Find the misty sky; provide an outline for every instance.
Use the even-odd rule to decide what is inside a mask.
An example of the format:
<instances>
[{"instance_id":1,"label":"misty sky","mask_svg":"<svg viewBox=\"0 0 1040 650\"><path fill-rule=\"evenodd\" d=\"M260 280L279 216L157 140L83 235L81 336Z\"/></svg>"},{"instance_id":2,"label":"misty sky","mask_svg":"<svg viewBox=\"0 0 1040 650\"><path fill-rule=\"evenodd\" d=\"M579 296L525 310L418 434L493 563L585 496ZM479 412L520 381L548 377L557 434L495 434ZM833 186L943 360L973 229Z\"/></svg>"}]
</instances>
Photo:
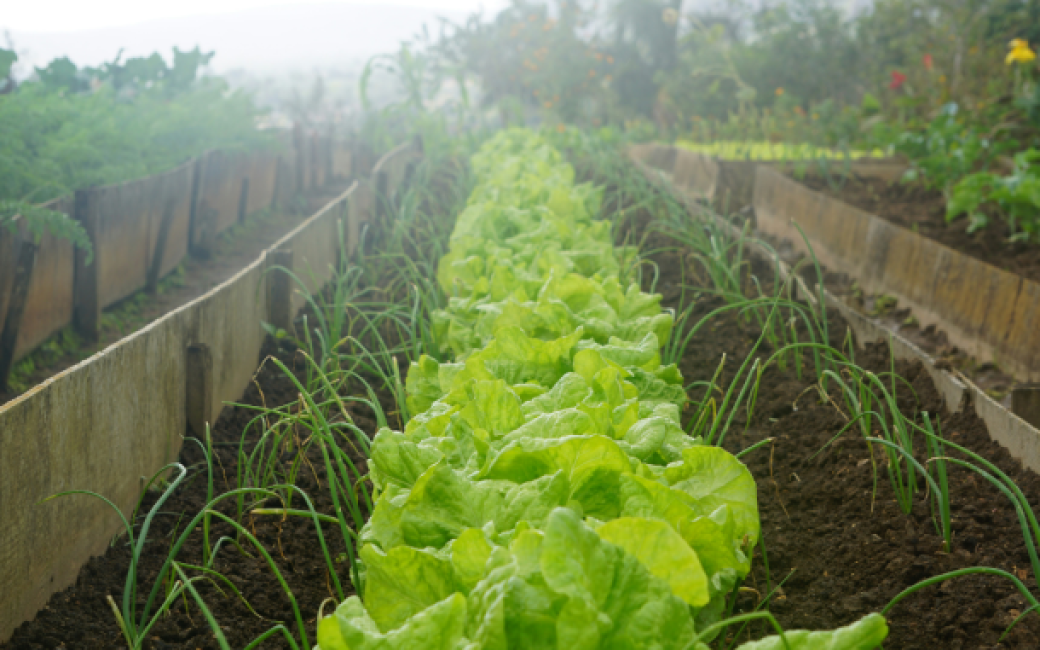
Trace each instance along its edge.
<instances>
[{"instance_id":1,"label":"misty sky","mask_svg":"<svg viewBox=\"0 0 1040 650\"><path fill-rule=\"evenodd\" d=\"M0 14L0 48L11 42L20 58L15 69L15 78L26 78L36 68L56 58L68 57L79 66L95 66L114 59L121 51L124 58L160 53L168 57L173 46L187 51L197 46L217 53L210 70L221 73L234 69L271 71L358 64L375 54L396 50L401 42L445 19L457 24L476 11L492 14L507 5L508 0L0 0L7 5Z\"/></svg>"},{"instance_id":2,"label":"misty sky","mask_svg":"<svg viewBox=\"0 0 1040 650\"><path fill-rule=\"evenodd\" d=\"M275 5L314 5L316 0L55 0L9 0L0 16L0 28L20 32L64 32L123 26L154 20L241 11ZM441 10L455 12L469 12L484 8L490 10L506 4L501 0L399 0L392 4L411 5L428 10ZM334 0L329 4L379 4L370 0Z\"/></svg>"}]
</instances>

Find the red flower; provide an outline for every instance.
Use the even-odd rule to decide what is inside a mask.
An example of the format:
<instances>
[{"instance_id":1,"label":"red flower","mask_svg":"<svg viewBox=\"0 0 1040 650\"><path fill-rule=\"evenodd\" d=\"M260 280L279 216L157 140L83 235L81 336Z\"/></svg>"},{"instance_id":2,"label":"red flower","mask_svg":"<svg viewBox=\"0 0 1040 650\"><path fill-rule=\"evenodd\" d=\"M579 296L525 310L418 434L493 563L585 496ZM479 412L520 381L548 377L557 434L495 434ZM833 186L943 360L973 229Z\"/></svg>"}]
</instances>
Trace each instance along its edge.
<instances>
[{"instance_id":1,"label":"red flower","mask_svg":"<svg viewBox=\"0 0 1040 650\"><path fill-rule=\"evenodd\" d=\"M931 54L925 54L923 57L923 64L927 71L931 71L934 65L933 58Z\"/></svg>"},{"instance_id":2,"label":"red flower","mask_svg":"<svg viewBox=\"0 0 1040 650\"><path fill-rule=\"evenodd\" d=\"M907 76L899 71L893 70L891 73L891 81L888 87L893 90L898 90L907 80Z\"/></svg>"}]
</instances>

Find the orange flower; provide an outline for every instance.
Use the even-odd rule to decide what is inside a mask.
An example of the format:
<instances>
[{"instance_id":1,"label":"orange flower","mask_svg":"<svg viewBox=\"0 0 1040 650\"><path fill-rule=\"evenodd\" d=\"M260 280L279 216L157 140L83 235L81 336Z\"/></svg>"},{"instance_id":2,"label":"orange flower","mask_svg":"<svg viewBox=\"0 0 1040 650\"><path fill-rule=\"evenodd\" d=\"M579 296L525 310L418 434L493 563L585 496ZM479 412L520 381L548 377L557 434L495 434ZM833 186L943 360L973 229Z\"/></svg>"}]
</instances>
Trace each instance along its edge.
<instances>
[{"instance_id":1,"label":"orange flower","mask_svg":"<svg viewBox=\"0 0 1040 650\"><path fill-rule=\"evenodd\" d=\"M560 123L559 125L558 123L556 128L557 132L563 134L566 130L566 128L564 124Z\"/></svg>"},{"instance_id":2,"label":"orange flower","mask_svg":"<svg viewBox=\"0 0 1040 650\"><path fill-rule=\"evenodd\" d=\"M589 76L590 78L594 78L596 75L596 74L595 70L589 70Z\"/></svg>"},{"instance_id":3,"label":"orange flower","mask_svg":"<svg viewBox=\"0 0 1040 650\"><path fill-rule=\"evenodd\" d=\"M777 89L776 87L775 93L777 97L781 97L784 93L784 89L782 87L778 87Z\"/></svg>"},{"instance_id":4,"label":"orange flower","mask_svg":"<svg viewBox=\"0 0 1040 650\"><path fill-rule=\"evenodd\" d=\"M544 108L548 109L552 108L554 102L550 101L545 101L543 104Z\"/></svg>"}]
</instances>

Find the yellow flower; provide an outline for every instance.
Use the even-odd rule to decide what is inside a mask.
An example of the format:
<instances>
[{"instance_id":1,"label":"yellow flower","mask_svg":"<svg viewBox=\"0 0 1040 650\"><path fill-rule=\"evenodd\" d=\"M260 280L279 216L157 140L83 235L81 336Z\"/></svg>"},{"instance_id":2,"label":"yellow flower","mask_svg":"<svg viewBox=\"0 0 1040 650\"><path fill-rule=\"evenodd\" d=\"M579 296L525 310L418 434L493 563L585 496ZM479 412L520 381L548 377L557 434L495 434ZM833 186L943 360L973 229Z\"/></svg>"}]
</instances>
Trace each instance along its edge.
<instances>
[{"instance_id":1,"label":"yellow flower","mask_svg":"<svg viewBox=\"0 0 1040 650\"><path fill-rule=\"evenodd\" d=\"M776 96L779 97L783 95L785 90L781 87L777 87L775 91Z\"/></svg>"},{"instance_id":2,"label":"yellow flower","mask_svg":"<svg viewBox=\"0 0 1040 650\"><path fill-rule=\"evenodd\" d=\"M941 84L945 84L947 80L946 76L944 75L940 75L937 81Z\"/></svg>"},{"instance_id":3,"label":"yellow flower","mask_svg":"<svg viewBox=\"0 0 1040 650\"><path fill-rule=\"evenodd\" d=\"M1009 44L1010 51L1006 58L1006 64L1011 65L1014 63L1030 63L1036 59L1036 54L1030 48L1028 42L1022 39L1013 39Z\"/></svg>"},{"instance_id":4,"label":"yellow flower","mask_svg":"<svg viewBox=\"0 0 1040 650\"><path fill-rule=\"evenodd\" d=\"M812 115L812 119L814 120L818 120L819 118L819 114L817 113L813 113Z\"/></svg>"}]
</instances>

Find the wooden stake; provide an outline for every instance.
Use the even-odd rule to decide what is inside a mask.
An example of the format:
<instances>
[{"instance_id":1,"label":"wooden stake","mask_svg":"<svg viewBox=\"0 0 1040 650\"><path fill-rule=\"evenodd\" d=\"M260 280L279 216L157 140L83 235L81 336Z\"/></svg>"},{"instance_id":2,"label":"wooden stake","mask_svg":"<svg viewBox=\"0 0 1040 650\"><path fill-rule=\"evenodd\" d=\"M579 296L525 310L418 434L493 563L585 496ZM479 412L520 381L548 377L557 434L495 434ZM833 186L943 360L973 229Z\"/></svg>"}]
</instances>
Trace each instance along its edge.
<instances>
[{"instance_id":1,"label":"wooden stake","mask_svg":"<svg viewBox=\"0 0 1040 650\"><path fill-rule=\"evenodd\" d=\"M14 363L17 342L36 259L37 246L32 240L23 240L20 246L11 295L0 338L0 391L7 392L9 375Z\"/></svg>"}]
</instances>

